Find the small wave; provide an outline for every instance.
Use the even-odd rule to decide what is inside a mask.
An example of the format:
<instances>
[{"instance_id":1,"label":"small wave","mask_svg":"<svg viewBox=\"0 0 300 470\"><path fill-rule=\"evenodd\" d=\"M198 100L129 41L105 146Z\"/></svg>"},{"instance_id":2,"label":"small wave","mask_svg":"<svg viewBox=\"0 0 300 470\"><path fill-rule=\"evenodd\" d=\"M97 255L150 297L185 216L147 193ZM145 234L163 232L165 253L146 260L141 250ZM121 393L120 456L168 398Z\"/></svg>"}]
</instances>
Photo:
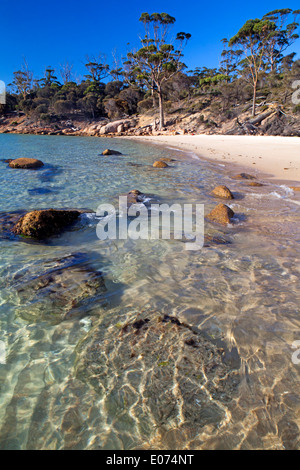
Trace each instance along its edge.
<instances>
[{"instance_id":1,"label":"small wave","mask_svg":"<svg viewBox=\"0 0 300 470\"><path fill-rule=\"evenodd\" d=\"M251 193L246 196L248 196L256 198L261 198L267 196L268 196L268 194L258 193Z\"/></svg>"},{"instance_id":2,"label":"small wave","mask_svg":"<svg viewBox=\"0 0 300 470\"><path fill-rule=\"evenodd\" d=\"M285 197L281 195L275 191L273 192L272 193L271 191L270 196L272 196L282 199Z\"/></svg>"},{"instance_id":3,"label":"small wave","mask_svg":"<svg viewBox=\"0 0 300 470\"><path fill-rule=\"evenodd\" d=\"M281 188L285 191L287 196L290 196L294 194L294 191L289 187L285 185L281 185L280 188Z\"/></svg>"},{"instance_id":4,"label":"small wave","mask_svg":"<svg viewBox=\"0 0 300 470\"><path fill-rule=\"evenodd\" d=\"M167 147L165 148L175 151L173 150L184 153L189 153L185 150L183 150L173 147Z\"/></svg>"}]
</instances>

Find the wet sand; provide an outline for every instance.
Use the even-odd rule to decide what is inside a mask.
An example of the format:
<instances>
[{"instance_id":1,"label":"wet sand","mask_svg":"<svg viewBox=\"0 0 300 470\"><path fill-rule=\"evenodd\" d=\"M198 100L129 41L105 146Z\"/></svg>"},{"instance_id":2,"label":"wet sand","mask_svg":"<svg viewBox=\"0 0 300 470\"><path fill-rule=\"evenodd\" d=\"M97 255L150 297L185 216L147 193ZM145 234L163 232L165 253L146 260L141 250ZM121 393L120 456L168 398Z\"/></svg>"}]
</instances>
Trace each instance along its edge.
<instances>
[{"instance_id":1,"label":"wet sand","mask_svg":"<svg viewBox=\"0 0 300 470\"><path fill-rule=\"evenodd\" d=\"M268 178L279 180L300 183L300 139L296 137L266 136L235 136L213 135L175 135L171 136L162 135L158 136L152 136L134 137L134 139L171 146L180 149L195 153L199 156L207 159L241 166L248 169L252 173L257 171L265 173Z\"/></svg>"}]
</instances>

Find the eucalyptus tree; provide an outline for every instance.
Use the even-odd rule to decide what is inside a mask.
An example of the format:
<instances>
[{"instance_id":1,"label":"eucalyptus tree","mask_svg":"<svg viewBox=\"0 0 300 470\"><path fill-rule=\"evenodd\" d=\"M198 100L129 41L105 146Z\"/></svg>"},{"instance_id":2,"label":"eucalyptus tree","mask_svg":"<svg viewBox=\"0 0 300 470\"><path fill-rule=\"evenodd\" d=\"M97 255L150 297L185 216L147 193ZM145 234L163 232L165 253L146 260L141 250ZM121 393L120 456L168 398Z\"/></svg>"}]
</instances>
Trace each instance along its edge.
<instances>
[{"instance_id":1,"label":"eucalyptus tree","mask_svg":"<svg viewBox=\"0 0 300 470\"><path fill-rule=\"evenodd\" d=\"M66 61L62 64L60 64L60 75L62 79L63 84L65 85L70 82L72 81L73 73L73 64L71 64L67 61Z\"/></svg>"},{"instance_id":2,"label":"eucalyptus tree","mask_svg":"<svg viewBox=\"0 0 300 470\"><path fill-rule=\"evenodd\" d=\"M171 79L174 75L183 70L185 67L181 60L183 56L182 52L184 47L191 36L189 33L179 32L173 42L169 39L172 25L176 22L175 18L166 13L143 13L139 21L143 23L145 35L141 40L142 47L135 52L129 52L125 63L126 69L125 73L127 77L127 81L139 83L158 95L160 120L159 128L162 129L164 125L163 88L164 83ZM175 40L178 47L174 47Z\"/></svg>"},{"instance_id":3,"label":"eucalyptus tree","mask_svg":"<svg viewBox=\"0 0 300 470\"><path fill-rule=\"evenodd\" d=\"M222 59L220 63L220 67L219 72L227 76L229 82L232 78L236 78L236 75L238 63L240 59L242 52L238 50L234 50L228 47L228 39L225 38L220 41L223 43L224 48L221 54Z\"/></svg>"},{"instance_id":4,"label":"eucalyptus tree","mask_svg":"<svg viewBox=\"0 0 300 470\"><path fill-rule=\"evenodd\" d=\"M252 116L254 117L256 113L256 102L257 86L260 72L265 69L265 59L270 38L276 30L276 24L268 19L249 19L238 32L236 35L231 38L228 44L230 48L237 48L237 51L243 59L240 62L244 75L250 82L253 88Z\"/></svg>"},{"instance_id":5,"label":"eucalyptus tree","mask_svg":"<svg viewBox=\"0 0 300 470\"><path fill-rule=\"evenodd\" d=\"M270 32L266 45L265 56L272 72L276 70L278 64L282 58L282 53L296 41L299 37L297 31L299 27L299 23L297 21L300 15L300 10L284 9L278 9L270 12L263 16L262 20L267 20L275 24L275 29Z\"/></svg>"},{"instance_id":6,"label":"eucalyptus tree","mask_svg":"<svg viewBox=\"0 0 300 470\"><path fill-rule=\"evenodd\" d=\"M13 73L14 77L13 81L12 82L9 86L11 86L16 90L18 94L22 95L23 99L25 100L27 95L30 91L32 87L33 81L33 73L29 69L26 59L24 59L21 69Z\"/></svg>"}]
</instances>

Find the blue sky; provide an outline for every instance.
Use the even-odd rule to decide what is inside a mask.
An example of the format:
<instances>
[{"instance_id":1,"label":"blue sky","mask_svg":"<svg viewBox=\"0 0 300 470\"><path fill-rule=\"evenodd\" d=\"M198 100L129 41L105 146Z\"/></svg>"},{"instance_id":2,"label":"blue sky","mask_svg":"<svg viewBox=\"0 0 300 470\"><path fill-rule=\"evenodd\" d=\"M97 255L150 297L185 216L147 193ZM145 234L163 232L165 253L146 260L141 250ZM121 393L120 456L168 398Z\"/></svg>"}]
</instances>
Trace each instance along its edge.
<instances>
[{"instance_id":1,"label":"blue sky","mask_svg":"<svg viewBox=\"0 0 300 470\"><path fill-rule=\"evenodd\" d=\"M67 60L73 64L78 78L82 78L85 73L84 62L86 55L96 55L101 52L105 54L110 62L113 49L120 55L126 51L126 44L130 43L129 48L139 46L139 33L143 32L138 20L142 12L166 12L175 17L174 36L179 30L191 33L192 37L184 53L184 60L190 70L198 66L218 67L222 49L221 38L231 38L248 19L260 17L271 10L279 8L300 9L299 2L293 0L286 4L276 0L252 1L211 1L155 0L147 2L140 0L127 1L105 0L53 0L49 1L23 0L0 0L0 16L1 20L0 35L1 40L0 53L0 79L8 83L12 80L13 71L20 69L24 56L37 79L41 77L46 66L51 66L58 69L60 64ZM300 39L291 47L300 59Z\"/></svg>"}]
</instances>

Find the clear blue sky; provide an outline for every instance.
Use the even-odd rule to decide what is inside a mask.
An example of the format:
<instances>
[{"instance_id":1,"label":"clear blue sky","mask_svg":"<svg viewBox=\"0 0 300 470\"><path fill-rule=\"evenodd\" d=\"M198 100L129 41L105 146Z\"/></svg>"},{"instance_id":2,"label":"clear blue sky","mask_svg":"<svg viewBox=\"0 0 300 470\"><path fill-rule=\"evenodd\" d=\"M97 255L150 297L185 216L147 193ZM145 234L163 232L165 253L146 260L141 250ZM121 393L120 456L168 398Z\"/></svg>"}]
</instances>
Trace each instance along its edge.
<instances>
[{"instance_id":1,"label":"clear blue sky","mask_svg":"<svg viewBox=\"0 0 300 470\"><path fill-rule=\"evenodd\" d=\"M239 0L229 1L207 1L193 0L188 2L183 0L154 0L146 2L139 0L128 1L106 0L39 0L0 0L0 16L1 20L0 33L1 42L0 79L8 83L12 80L13 72L19 69L25 57L36 79L41 77L46 66L50 65L55 68L67 60L73 65L79 79L85 74L84 61L86 55L96 55L100 52L105 53L109 62L111 58L111 52L115 49L121 56L126 50L126 44L130 43L130 47L139 47L138 35L143 31L138 21L142 12L166 12L175 17L174 34L179 31L190 32L192 37L184 53L184 60L190 70L198 66L218 67L222 45L220 41L223 37L231 38L247 19L260 17L271 10L279 8L300 9L299 1L293 0L286 4L276 0L253 1L249 2ZM300 39L291 47L300 59Z\"/></svg>"}]
</instances>

